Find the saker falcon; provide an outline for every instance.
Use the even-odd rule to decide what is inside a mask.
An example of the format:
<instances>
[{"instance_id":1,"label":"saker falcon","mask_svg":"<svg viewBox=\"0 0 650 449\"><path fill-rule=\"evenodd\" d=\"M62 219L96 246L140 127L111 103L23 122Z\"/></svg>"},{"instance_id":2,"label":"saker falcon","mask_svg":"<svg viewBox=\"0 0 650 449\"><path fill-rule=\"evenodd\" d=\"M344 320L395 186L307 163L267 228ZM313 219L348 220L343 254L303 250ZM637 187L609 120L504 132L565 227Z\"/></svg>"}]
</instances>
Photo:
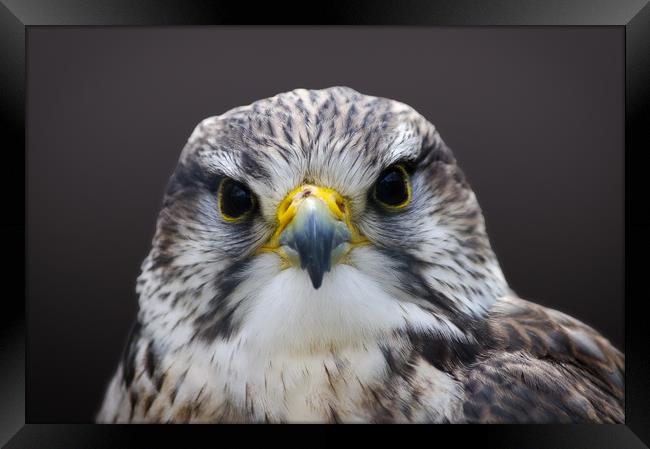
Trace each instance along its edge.
<instances>
[{"instance_id":1,"label":"saker falcon","mask_svg":"<svg viewBox=\"0 0 650 449\"><path fill-rule=\"evenodd\" d=\"M343 86L320 90L293 90L203 120L190 136L167 187L152 246L137 282L140 309L127 348L105 395L97 421L111 423L166 422L408 422L463 423L624 422L624 355L592 328L567 315L518 298L508 286L491 246L477 199L436 128L412 108L400 102L364 95Z\"/></svg>"}]
</instances>

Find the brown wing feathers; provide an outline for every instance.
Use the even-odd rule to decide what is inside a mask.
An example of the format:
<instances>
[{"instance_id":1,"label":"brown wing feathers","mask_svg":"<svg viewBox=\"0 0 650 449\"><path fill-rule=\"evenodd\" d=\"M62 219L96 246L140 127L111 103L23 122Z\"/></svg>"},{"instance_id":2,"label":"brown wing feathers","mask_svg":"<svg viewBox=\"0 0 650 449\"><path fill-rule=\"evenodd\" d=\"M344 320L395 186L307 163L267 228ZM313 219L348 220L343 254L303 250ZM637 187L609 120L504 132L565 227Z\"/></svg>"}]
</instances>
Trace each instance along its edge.
<instances>
[{"instance_id":1,"label":"brown wing feathers","mask_svg":"<svg viewBox=\"0 0 650 449\"><path fill-rule=\"evenodd\" d=\"M624 422L624 356L596 331L565 314L515 298L507 298L496 305L488 320L488 337L485 342L485 354L468 370L465 382L466 396L463 406L464 418L470 422Z\"/></svg>"}]
</instances>

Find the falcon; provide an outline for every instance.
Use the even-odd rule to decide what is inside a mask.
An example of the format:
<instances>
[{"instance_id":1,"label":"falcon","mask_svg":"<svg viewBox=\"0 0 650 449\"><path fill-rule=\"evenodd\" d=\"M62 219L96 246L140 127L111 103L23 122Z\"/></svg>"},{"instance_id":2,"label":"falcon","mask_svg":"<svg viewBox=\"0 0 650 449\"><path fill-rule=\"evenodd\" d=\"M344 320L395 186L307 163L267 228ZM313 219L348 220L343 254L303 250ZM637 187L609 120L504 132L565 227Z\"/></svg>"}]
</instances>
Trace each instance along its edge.
<instances>
[{"instance_id":1,"label":"falcon","mask_svg":"<svg viewBox=\"0 0 650 449\"><path fill-rule=\"evenodd\" d=\"M414 109L398 101L363 95L345 86L318 90L295 89L203 120L191 134L167 186L150 252L144 261L136 284L140 307L127 347L108 388L96 420L105 423L289 423L298 422L355 423L557 423L594 422L619 423L624 421L624 355L597 331L568 315L521 299L510 289L492 249L478 200L437 129Z\"/></svg>"}]
</instances>

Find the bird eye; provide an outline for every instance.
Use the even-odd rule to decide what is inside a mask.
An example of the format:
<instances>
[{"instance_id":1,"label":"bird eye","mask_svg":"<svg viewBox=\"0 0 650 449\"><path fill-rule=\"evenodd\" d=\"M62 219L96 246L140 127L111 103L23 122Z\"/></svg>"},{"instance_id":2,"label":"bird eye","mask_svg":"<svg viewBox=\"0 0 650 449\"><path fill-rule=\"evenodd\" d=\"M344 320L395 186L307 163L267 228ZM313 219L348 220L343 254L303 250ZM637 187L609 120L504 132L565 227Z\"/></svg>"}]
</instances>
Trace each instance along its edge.
<instances>
[{"instance_id":1,"label":"bird eye","mask_svg":"<svg viewBox=\"0 0 650 449\"><path fill-rule=\"evenodd\" d=\"M374 187L373 192L375 200L390 209L400 209L406 206L410 199L410 186L407 171L402 165L394 165L382 171Z\"/></svg>"},{"instance_id":2,"label":"bird eye","mask_svg":"<svg viewBox=\"0 0 650 449\"><path fill-rule=\"evenodd\" d=\"M234 221L243 217L253 209L255 202L253 194L247 186L231 179L225 178L220 182L218 192L218 203L220 212L223 218L227 221Z\"/></svg>"}]
</instances>

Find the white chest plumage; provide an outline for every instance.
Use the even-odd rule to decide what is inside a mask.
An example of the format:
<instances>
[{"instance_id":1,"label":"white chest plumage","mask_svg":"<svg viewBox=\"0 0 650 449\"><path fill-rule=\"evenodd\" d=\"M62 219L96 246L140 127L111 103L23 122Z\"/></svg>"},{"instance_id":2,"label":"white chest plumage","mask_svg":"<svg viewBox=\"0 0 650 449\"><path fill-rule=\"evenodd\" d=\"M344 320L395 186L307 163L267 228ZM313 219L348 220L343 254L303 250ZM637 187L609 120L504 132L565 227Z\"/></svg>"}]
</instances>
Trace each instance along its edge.
<instances>
[{"instance_id":1,"label":"white chest plumage","mask_svg":"<svg viewBox=\"0 0 650 449\"><path fill-rule=\"evenodd\" d=\"M378 344L366 344L324 352L262 354L247 346L243 340L233 339L214 348L211 357L206 347L195 346L175 355L163 364L169 364L167 371L170 378L183 379L176 388L173 407L168 407L166 419L175 419L189 407L194 410L188 418L190 422L238 421L255 422L368 422L382 419L382 414L397 422L422 421L436 422L452 420L458 415L460 388L450 376L437 370L422 359L417 359L408 379L392 372Z\"/></svg>"}]
</instances>

